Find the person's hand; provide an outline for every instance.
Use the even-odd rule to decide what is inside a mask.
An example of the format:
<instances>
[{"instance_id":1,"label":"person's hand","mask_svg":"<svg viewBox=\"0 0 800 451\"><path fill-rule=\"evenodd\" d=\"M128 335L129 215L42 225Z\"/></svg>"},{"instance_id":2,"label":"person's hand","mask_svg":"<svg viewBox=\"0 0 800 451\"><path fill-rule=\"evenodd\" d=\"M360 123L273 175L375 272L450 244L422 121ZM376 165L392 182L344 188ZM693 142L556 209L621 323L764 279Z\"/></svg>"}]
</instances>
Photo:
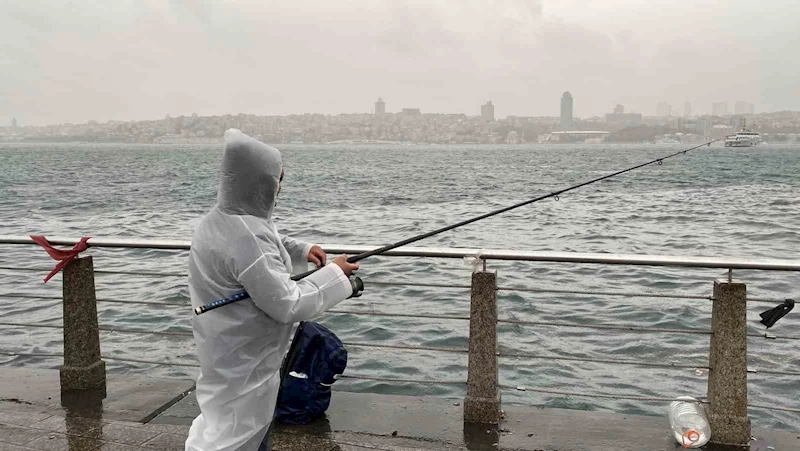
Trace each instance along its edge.
<instances>
[{"instance_id":1,"label":"person's hand","mask_svg":"<svg viewBox=\"0 0 800 451\"><path fill-rule=\"evenodd\" d=\"M326 263L327 255L320 246L314 245L310 250L307 257L308 261L312 263L317 267L324 266Z\"/></svg>"},{"instance_id":2,"label":"person's hand","mask_svg":"<svg viewBox=\"0 0 800 451\"><path fill-rule=\"evenodd\" d=\"M359 269L359 264L355 263L351 264L347 262L347 255L342 255L334 259L332 263L338 265L342 270L347 277L350 277L352 273Z\"/></svg>"}]
</instances>

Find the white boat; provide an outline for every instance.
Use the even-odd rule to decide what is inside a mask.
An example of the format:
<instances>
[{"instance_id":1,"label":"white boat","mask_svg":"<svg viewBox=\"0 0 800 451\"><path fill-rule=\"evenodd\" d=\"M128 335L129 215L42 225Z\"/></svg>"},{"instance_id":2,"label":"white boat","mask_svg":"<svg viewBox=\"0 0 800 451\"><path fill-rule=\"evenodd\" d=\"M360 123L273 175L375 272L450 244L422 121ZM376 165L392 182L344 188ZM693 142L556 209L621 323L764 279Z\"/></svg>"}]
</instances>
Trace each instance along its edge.
<instances>
[{"instance_id":1,"label":"white boat","mask_svg":"<svg viewBox=\"0 0 800 451\"><path fill-rule=\"evenodd\" d=\"M735 134L726 136L725 142L724 143L725 147L749 147L757 145L761 142L760 133L747 130L745 124L743 124L742 129Z\"/></svg>"}]
</instances>

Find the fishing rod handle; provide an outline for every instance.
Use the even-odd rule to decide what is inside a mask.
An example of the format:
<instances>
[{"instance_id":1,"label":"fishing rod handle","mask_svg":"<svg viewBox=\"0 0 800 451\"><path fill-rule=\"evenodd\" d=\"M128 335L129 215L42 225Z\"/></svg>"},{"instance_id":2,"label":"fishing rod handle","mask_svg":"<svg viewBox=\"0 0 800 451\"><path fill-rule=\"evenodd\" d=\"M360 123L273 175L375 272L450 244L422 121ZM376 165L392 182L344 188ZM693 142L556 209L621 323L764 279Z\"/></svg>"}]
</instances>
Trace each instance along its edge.
<instances>
[{"instance_id":1,"label":"fishing rod handle","mask_svg":"<svg viewBox=\"0 0 800 451\"><path fill-rule=\"evenodd\" d=\"M295 281L295 282L300 280L313 274L322 268L320 267L309 271L307 271L303 273L295 275L291 277L291 280Z\"/></svg>"},{"instance_id":2,"label":"fishing rod handle","mask_svg":"<svg viewBox=\"0 0 800 451\"><path fill-rule=\"evenodd\" d=\"M221 299L198 307L194 309L195 314L198 315L232 303L246 299L250 297L250 296L246 291L242 291L231 296L227 298Z\"/></svg>"},{"instance_id":3,"label":"fishing rod handle","mask_svg":"<svg viewBox=\"0 0 800 451\"><path fill-rule=\"evenodd\" d=\"M249 298L250 296L246 291L242 291L227 298L218 300L195 308L194 311L196 315L199 315L223 306ZM322 267L297 275L290 277L294 281L298 281L312 274ZM363 282L361 285L363 291Z\"/></svg>"},{"instance_id":4,"label":"fishing rod handle","mask_svg":"<svg viewBox=\"0 0 800 451\"><path fill-rule=\"evenodd\" d=\"M227 298L218 300L195 308L194 311L197 316L220 307L250 298L250 294L245 291L242 291ZM364 284L361 278L354 276L348 278L350 281L352 289L352 294L348 298L360 297L364 289ZM298 275L296 280L299 280L316 271L317 270Z\"/></svg>"},{"instance_id":5,"label":"fishing rod handle","mask_svg":"<svg viewBox=\"0 0 800 451\"><path fill-rule=\"evenodd\" d=\"M347 258L347 262L351 264L355 263L363 259L371 256L376 254L375 250L369 251L349 257ZM294 281L298 281L313 274L323 268L325 266L320 266L316 268L293 276L290 278Z\"/></svg>"}]
</instances>

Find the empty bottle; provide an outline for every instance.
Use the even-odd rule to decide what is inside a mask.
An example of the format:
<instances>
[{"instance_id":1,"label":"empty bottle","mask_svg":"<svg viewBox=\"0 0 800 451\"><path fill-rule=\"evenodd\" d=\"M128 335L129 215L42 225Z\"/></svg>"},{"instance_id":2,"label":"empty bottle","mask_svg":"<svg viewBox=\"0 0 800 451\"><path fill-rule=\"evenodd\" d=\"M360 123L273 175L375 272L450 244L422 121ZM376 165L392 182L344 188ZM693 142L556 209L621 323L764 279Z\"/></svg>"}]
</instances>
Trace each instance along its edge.
<instances>
[{"instance_id":1,"label":"empty bottle","mask_svg":"<svg viewBox=\"0 0 800 451\"><path fill-rule=\"evenodd\" d=\"M704 406L697 399L687 396L678 398L670 404L669 409L670 424L675 438L684 448L699 448L707 443L711 436L711 432Z\"/></svg>"}]
</instances>

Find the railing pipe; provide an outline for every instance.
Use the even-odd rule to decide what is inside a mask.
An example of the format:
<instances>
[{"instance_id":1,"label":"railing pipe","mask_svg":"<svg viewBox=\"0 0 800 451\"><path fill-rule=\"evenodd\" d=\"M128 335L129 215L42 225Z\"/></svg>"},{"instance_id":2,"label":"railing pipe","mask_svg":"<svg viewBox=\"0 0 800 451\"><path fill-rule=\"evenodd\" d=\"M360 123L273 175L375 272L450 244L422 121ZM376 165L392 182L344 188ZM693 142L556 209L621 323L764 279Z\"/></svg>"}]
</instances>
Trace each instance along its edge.
<instances>
[{"instance_id":1,"label":"railing pipe","mask_svg":"<svg viewBox=\"0 0 800 451\"><path fill-rule=\"evenodd\" d=\"M432 248L404 247L382 254L386 256L453 258L473 257L479 254L483 260L493 260L535 261L540 262L648 266L710 268L726 269L740 269L782 271L800 271L800 260L754 259L645 255L597 253L526 251L495 249L447 248ZM97 237L89 239L88 246L98 248L138 248L188 250L191 245L190 241L110 238ZM332 254L356 254L372 250L375 246L360 246L336 244L319 244L325 251ZM0 235L0 244L35 244L29 237ZM51 243L57 245L75 245L79 238L47 237Z\"/></svg>"}]
</instances>

